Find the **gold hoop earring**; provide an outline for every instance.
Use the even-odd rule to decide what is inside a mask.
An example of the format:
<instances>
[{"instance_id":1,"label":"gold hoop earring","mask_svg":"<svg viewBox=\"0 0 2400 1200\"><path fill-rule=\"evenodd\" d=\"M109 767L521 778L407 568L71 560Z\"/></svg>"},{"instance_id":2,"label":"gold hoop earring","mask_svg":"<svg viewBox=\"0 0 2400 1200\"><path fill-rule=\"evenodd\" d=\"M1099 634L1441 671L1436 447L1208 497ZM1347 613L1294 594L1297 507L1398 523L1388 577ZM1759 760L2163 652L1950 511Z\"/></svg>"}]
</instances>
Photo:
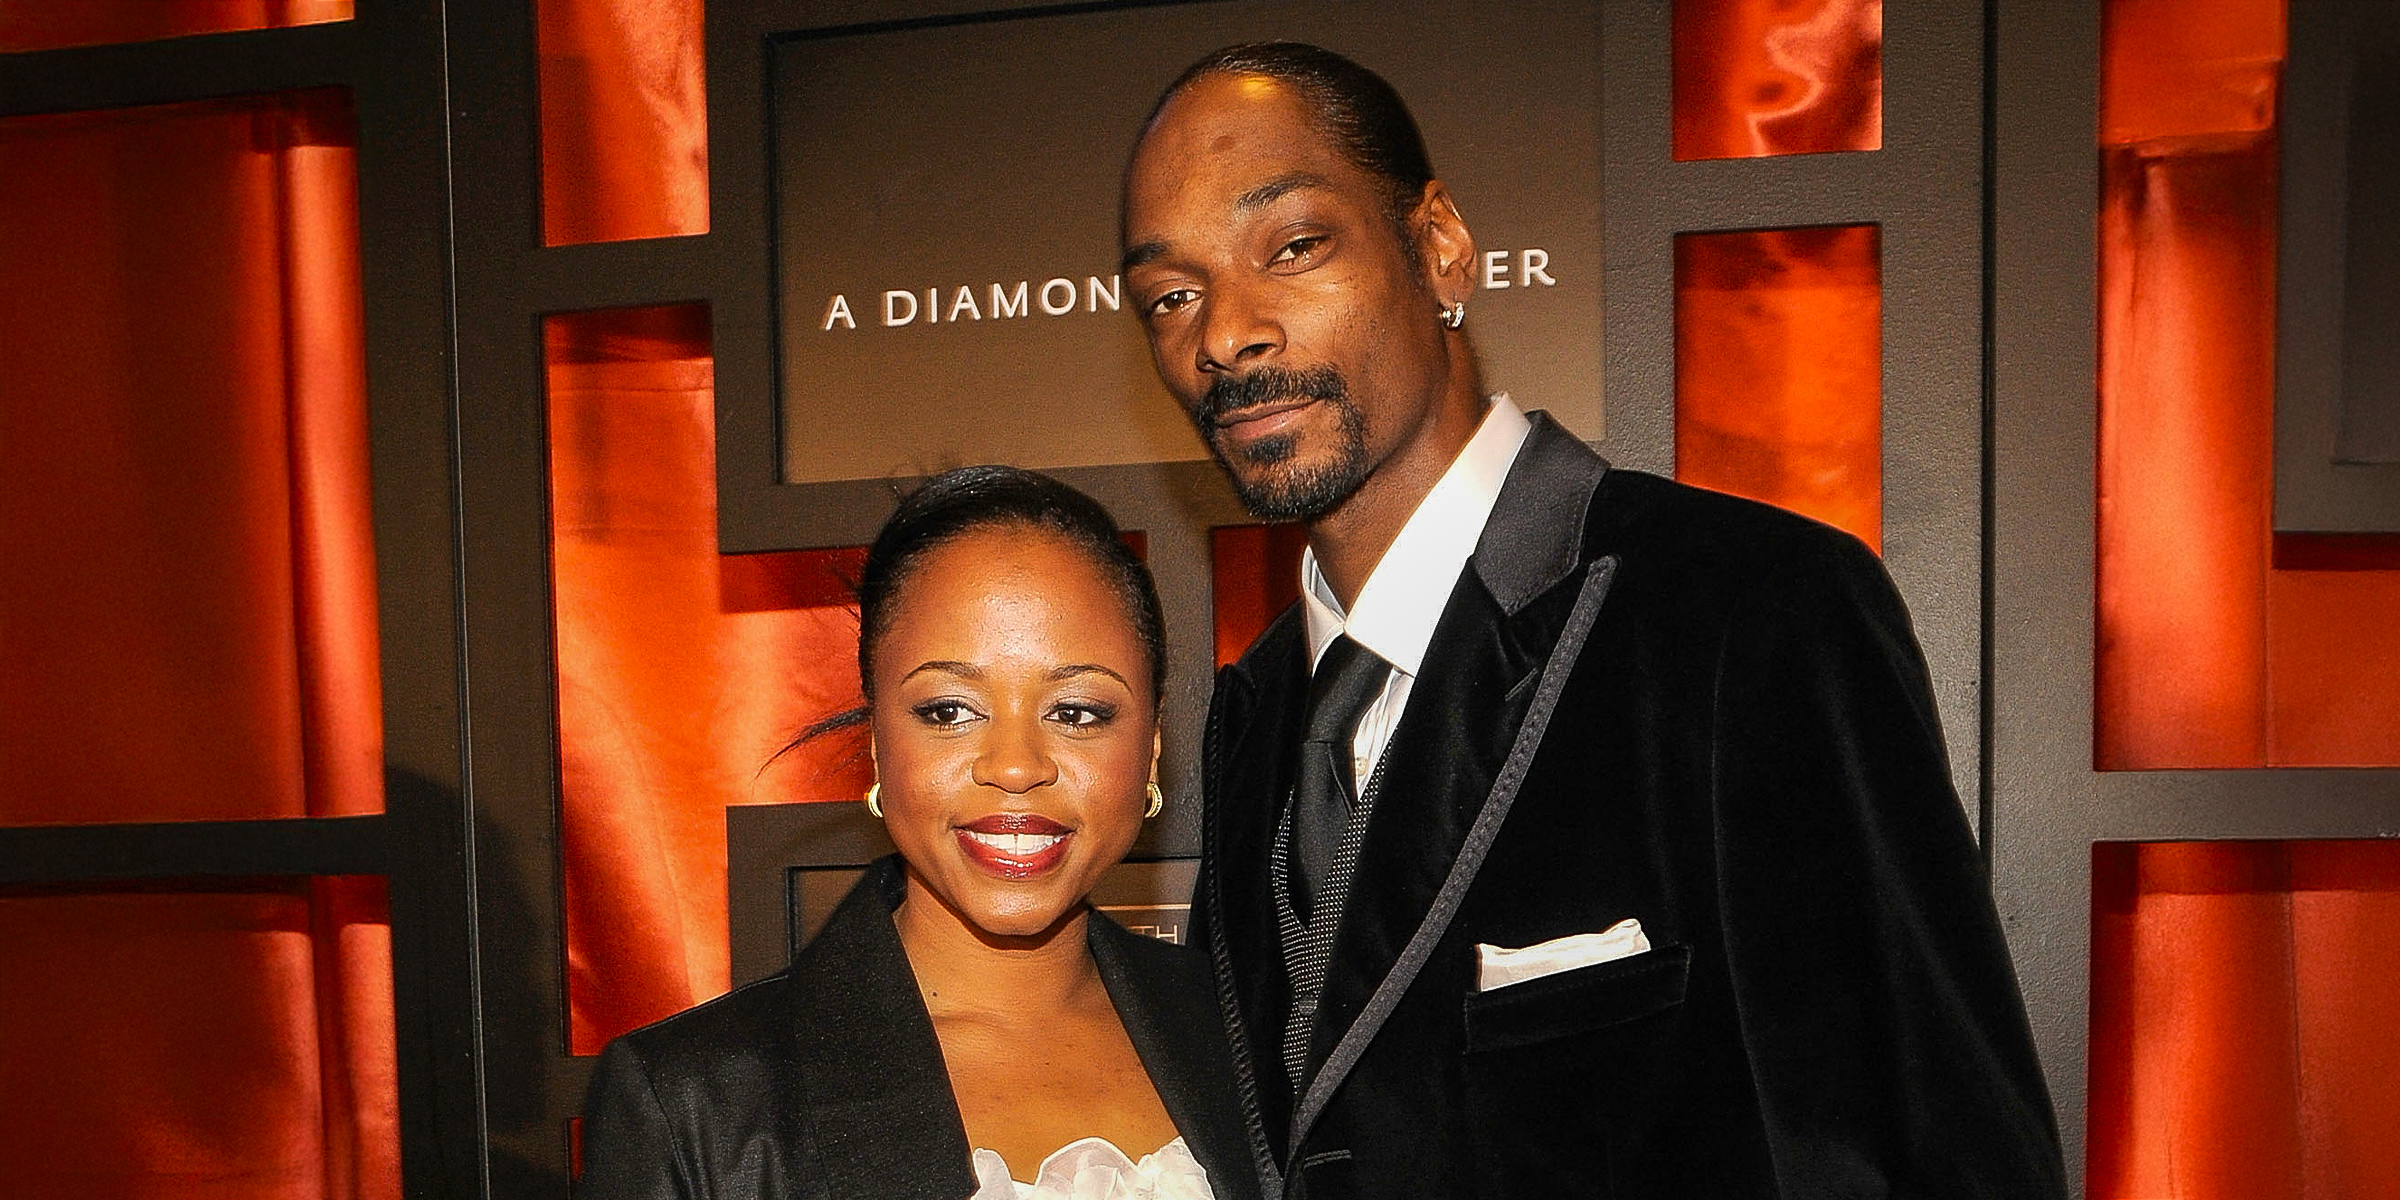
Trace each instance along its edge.
<instances>
[{"instance_id":1,"label":"gold hoop earring","mask_svg":"<svg viewBox=\"0 0 2400 1200\"><path fill-rule=\"evenodd\" d=\"M1154 779L1147 783L1148 806L1143 819L1149 819L1157 817L1163 811L1164 799L1163 794L1158 784Z\"/></svg>"},{"instance_id":2,"label":"gold hoop earring","mask_svg":"<svg viewBox=\"0 0 2400 1200\"><path fill-rule=\"evenodd\" d=\"M879 802L880 781L879 780L867 789L863 798L866 810L876 819L882 819L884 815Z\"/></svg>"}]
</instances>

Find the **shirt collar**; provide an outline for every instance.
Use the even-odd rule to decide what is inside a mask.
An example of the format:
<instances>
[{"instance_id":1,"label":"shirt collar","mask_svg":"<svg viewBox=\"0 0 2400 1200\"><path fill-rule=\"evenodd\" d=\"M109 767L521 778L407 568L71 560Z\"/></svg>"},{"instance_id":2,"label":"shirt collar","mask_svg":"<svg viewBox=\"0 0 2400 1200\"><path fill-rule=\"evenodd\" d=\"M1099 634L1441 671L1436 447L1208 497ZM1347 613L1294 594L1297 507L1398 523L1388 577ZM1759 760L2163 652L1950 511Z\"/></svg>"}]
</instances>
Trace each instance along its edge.
<instances>
[{"instance_id":1,"label":"shirt collar","mask_svg":"<svg viewBox=\"0 0 2400 1200\"><path fill-rule=\"evenodd\" d=\"M1505 393L1495 398L1474 435L1422 500L1370 574L1353 609L1345 613L1318 567L1312 549L1304 552L1301 565L1301 591L1312 665L1334 638L1345 633L1412 678L1417 673L1455 581L1476 546L1510 468L1532 425Z\"/></svg>"}]
</instances>

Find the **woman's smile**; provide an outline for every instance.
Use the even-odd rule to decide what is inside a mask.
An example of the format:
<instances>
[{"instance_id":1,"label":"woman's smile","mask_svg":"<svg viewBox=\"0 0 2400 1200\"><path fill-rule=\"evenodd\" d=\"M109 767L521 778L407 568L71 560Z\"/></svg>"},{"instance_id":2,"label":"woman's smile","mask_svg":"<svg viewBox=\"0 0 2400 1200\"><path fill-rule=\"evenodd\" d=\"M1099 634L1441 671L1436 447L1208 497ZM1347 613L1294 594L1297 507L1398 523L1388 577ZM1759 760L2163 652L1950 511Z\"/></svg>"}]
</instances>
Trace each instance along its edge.
<instances>
[{"instance_id":1,"label":"woman's smile","mask_svg":"<svg viewBox=\"0 0 2400 1200\"><path fill-rule=\"evenodd\" d=\"M955 834L960 849L973 864L1004 879L1028 879L1055 869L1065 858L1074 834L1070 828L1030 812L993 814L959 826Z\"/></svg>"}]
</instances>

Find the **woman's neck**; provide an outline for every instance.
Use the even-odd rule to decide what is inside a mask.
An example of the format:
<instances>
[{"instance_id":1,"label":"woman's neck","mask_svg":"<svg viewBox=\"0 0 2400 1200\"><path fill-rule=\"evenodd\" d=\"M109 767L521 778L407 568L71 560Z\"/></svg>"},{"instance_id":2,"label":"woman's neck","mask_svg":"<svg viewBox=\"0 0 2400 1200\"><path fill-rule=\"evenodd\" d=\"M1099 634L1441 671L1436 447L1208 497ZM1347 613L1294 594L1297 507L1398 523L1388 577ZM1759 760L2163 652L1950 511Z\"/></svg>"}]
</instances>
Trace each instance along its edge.
<instances>
[{"instance_id":1,"label":"woman's neck","mask_svg":"<svg viewBox=\"0 0 2400 1200\"><path fill-rule=\"evenodd\" d=\"M934 1017L1031 1015L1069 1011L1105 993L1086 941L1089 909L1080 905L1040 934L1018 937L986 935L913 882L893 920L928 1010Z\"/></svg>"},{"instance_id":2,"label":"woman's neck","mask_svg":"<svg viewBox=\"0 0 2400 1200\"><path fill-rule=\"evenodd\" d=\"M1168 1142L1177 1131L1106 990L1086 938L1093 915L1080 903L1038 935L1000 938L985 933L913 880L893 919L935 1030L968 1144L1000 1153L1015 1179L1032 1180L1048 1155L1079 1138L1098 1135L1136 1155Z\"/></svg>"}]
</instances>

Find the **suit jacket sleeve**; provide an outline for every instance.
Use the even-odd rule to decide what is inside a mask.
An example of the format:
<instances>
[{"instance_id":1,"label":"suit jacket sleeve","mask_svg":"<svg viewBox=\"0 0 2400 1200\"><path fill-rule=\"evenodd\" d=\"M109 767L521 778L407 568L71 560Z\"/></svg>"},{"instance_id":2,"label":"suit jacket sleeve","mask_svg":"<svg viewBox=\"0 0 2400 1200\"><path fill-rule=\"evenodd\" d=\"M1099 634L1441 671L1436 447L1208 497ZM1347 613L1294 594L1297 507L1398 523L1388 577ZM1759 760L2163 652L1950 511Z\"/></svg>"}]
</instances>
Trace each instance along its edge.
<instances>
[{"instance_id":1,"label":"suit jacket sleeve","mask_svg":"<svg viewBox=\"0 0 2400 1200\"><path fill-rule=\"evenodd\" d=\"M625 1038L612 1041L600 1057L586 1100L581 1140L583 1151L582 1171L575 1193L579 1200L681 1200L694 1196L684 1166L685 1158L666 1111L653 1088L649 1071L638 1050Z\"/></svg>"},{"instance_id":2,"label":"suit jacket sleeve","mask_svg":"<svg viewBox=\"0 0 2400 1200\"><path fill-rule=\"evenodd\" d=\"M1719 880L1729 978L1781 1195L2039 1198L2066 1194L2053 1117L1981 862L1951 785L1925 669L1902 606L1876 558L1846 537L1835 544L1832 570L1792 572L1785 587L1750 594L1747 617L1729 623L1715 679Z\"/></svg>"}]
</instances>

